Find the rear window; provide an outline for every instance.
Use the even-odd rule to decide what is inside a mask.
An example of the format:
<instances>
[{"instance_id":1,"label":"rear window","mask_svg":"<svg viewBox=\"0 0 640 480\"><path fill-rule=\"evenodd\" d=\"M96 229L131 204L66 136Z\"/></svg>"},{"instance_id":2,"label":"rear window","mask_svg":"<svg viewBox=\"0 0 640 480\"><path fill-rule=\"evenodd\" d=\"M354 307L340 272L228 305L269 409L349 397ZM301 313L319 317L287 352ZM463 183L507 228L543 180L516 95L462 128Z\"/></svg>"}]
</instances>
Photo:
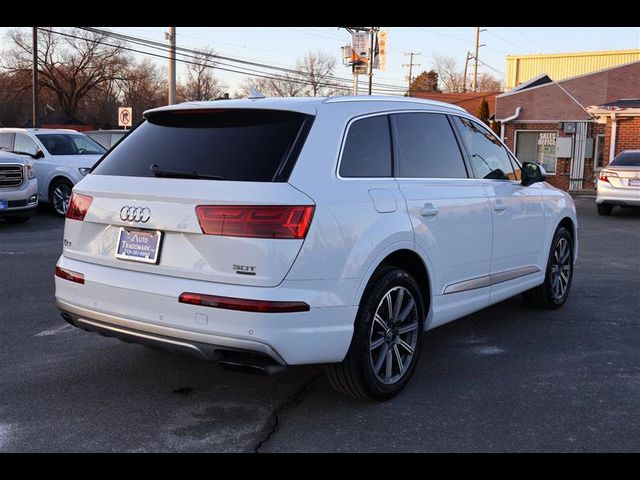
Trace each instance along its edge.
<instances>
[{"instance_id":1,"label":"rear window","mask_svg":"<svg viewBox=\"0 0 640 480\"><path fill-rule=\"evenodd\" d=\"M251 109L210 109L155 112L149 115L146 120L117 145L93 170L94 174L122 176L151 177L155 175L150 166L167 171L186 172L233 181L247 181L266 182L287 180L310 125L312 116L295 112Z\"/></svg>"},{"instance_id":2,"label":"rear window","mask_svg":"<svg viewBox=\"0 0 640 480\"><path fill-rule=\"evenodd\" d=\"M622 152L617 156L614 159L610 164L612 166L640 166L640 151L625 151L627 152Z\"/></svg>"}]
</instances>

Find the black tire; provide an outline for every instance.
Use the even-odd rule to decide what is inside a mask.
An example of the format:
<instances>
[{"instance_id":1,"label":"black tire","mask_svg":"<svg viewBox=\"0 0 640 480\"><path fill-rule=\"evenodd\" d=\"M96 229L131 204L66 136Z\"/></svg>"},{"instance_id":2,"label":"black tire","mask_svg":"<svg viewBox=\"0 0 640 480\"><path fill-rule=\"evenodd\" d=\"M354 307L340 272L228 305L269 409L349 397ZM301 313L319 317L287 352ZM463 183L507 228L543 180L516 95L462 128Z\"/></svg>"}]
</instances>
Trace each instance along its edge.
<instances>
[{"instance_id":1,"label":"black tire","mask_svg":"<svg viewBox=\"0 0 640 480\"><path fill-rule=\"evenodd\" d=\"M5 217L6 222L11 223L17 223L17 224L26 222L30 219L30 215L25 215L21 216L9 216Z\"/></svg>"},{"instance_id":2,"label":"black tire","mask_svg":"<svg viewBox=\"0 0 640 480\"><path fill-rule=\"evenodd\" d=\"M597 206L597 210L599 215L607 216L611 215L614 206L610 204L598 204Z\"/></svg>"},{"instance_id":3,"label":"black tire","mask_svg":"<svg viewBox=\"0 0 640 480\"><path fill-rule=\"evenodd\" d=\"M573 241L570 233L565 227L559 226L554 235L548 258L544 283L534 288L523 293L522 295L526 303L533 308L552 310L560 308L567 300L571 287L573 275L573 260L574 256ZM558 290L554 290L554 274L555 253L562 241L566 242L569 250L568 264L568 280L564 292L558 296ZM557 267L562 269L565 267Z\"/></svg>"},{"instance_id":4,"label":"black tire","mask_svg":"<svg viewBox=\"0 0 640 480\"><path fill-rule=\"evenodd\" d=\"M413 277L402 269L384 266L375 273L365 291L355 321L353 338L348 353L341 363L327 365L326 370L327 377L334 388L341 393L361 399L379 401L390 399L400 392L412 376L420 356L425 314L424 300L419 286ZM380 324L374 324L374 316L384 308L382 304L389 293L390 303L395 291L396 304L400 305L395 312L407 311L406 320L400 320L402 314L395 315L395 323L389 311L388 325L393 332L389 335L379 336L373 343L384 342L378 347L371 348L374 331ZM373 358L380 347L376 362L385 367L385 373L389 374L387 363L390 354L392 369L394 364L399 376L394 382L386 383L379 379L379 373L374 372ZM398 342L403 341L404 345L416 343L411 353ZM411 300L415 301L415 311L411 305ZM412 328L403 334L401 330ZM405 293L409 292L412 298ZM406 335L403 340L401 335Z\"/></svg>"},{"instance_id":5,"label":"black tire","mask_svg":"<svg viewBox=\"0 0 640 480\"><path fill-rule=\"evenodd\" d=\"M51 185L49 191L49 200L54 212L59 216L63 218L66 214L66 211L73 187L72 183L65 179L57 179ZM62 195L60 198L57 193L59 188ZM66 197L66 203L64 202Z\"/></svg>"}]
</instances>

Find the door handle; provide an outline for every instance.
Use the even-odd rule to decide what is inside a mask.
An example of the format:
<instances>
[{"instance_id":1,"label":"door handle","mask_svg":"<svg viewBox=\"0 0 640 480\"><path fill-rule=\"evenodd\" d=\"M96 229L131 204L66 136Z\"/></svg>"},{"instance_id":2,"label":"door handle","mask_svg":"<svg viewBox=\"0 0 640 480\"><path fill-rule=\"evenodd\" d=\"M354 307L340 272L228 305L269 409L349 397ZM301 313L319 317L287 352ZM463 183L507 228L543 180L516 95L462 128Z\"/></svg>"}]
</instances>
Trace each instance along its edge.
<instances>
[{"instance_id":1,"label":"door handle","mask_svg":"<svg viewBox=\"0 0 640 480\"><path fill-rule=\"evenodd\" d=\"M439 213L439 209L435 208L432 203L426 203L420 211L421 216L427 217L431 217L435 216Z\"/></svg>"},{"instance_id":2,"label":"door handle","mask_svg":"<svg viewBox=\"0 0 640 480\"><path fill-rule=\"evenodd\" d=\"M494 203L493 209L498 212L503 211L508 207L503 203L500 201L496 201L498 202Z\"/></svg>"}]
</instances>

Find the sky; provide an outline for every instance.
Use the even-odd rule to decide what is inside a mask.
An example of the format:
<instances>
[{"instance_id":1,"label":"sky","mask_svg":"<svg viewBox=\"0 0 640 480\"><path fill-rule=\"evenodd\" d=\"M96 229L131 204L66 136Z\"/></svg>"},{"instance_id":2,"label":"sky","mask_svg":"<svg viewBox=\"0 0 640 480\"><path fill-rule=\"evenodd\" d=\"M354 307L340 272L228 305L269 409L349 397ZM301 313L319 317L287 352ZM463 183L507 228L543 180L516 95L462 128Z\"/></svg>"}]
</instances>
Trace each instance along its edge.
<instances>
[{"instance_id":1,"label":"sky","mask_svg":"<svg viewBox=\"0 0 640 480\"><path fill-rule=\"evenodd\" d=\"M335 75L347 79L351 78L350 68L342 65L339 47L350 43L350 35L346 30L335 27L176 27L177 45L197 49L208 47L221 55L278 66L294 68L296 60L308 52L320 50L335 56L337 63ZM478 58L488 66L479 66L479 73L490 73L503 80L506 67L506 55L609 50L640 49L640 28L622 27L483 27ZM374 82L406 88L408 69L402 65L408 63L409 57L405 54L411 51L421 53L413 59L421 66L414 66L414 75L433 66L435 55L441 55L455 58L462 69L467 51L474 51L475 27L380 27L388 31L388 57L385 71L374 71ZM98 27L158 42L165 42L166 27ZM232 94L246 77L239 74L215 70L216 75ZM10 28L0 28L0 58L10 46L7 34ZM185 65L178 65L178 77L184 73ZM162 66L166 66L166 60L156 59Z\"/></svg>"}]
</instances>

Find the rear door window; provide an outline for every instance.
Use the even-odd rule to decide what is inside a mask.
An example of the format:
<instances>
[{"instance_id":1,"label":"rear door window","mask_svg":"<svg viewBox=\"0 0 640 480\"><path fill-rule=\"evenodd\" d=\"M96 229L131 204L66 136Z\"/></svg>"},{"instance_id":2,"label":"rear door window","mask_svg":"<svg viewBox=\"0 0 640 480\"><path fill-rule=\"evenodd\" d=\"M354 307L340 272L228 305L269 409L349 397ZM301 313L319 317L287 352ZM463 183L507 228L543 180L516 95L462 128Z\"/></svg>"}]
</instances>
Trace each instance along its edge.
<instances>
[{"instance_id":1,"label":"rear door window","mask_svg":"<svg viewBox=\"0 0 640 480\"><path fill-rule=\"evenodd\" d=\"M367 178L392 177L392 160L389 119L387 115L379 115L354 121L349 128L342 155L339 172L341 177L354 177Z\"/></svg>"},{"instance_id":2,"label":"rear door window","mask_svg":"<svg viewBox=\"0 0 640 480\"><path fill-rule=\"evenodd\" d=\"M404 113L393 115L397 148L397 177L412 178L468 178L462 155L448 119L445 115L434 113Z\"/></svg>"},{"instance_id":3,"label":"rear door window","mask_svg":"<svg viewBox=\"0 0 640 480\"><path fill-rule=\"evenodd\" d=\"M191 110L162 111L149 114L146 120L110 151L94 169L92 173L102 175L149 177L156 176L150 166L167 171L188 172L233 181L253 181L260 182L285 181L313 117L296 112L258 109L195 109Z\"/></svg>"}]
</instances>

